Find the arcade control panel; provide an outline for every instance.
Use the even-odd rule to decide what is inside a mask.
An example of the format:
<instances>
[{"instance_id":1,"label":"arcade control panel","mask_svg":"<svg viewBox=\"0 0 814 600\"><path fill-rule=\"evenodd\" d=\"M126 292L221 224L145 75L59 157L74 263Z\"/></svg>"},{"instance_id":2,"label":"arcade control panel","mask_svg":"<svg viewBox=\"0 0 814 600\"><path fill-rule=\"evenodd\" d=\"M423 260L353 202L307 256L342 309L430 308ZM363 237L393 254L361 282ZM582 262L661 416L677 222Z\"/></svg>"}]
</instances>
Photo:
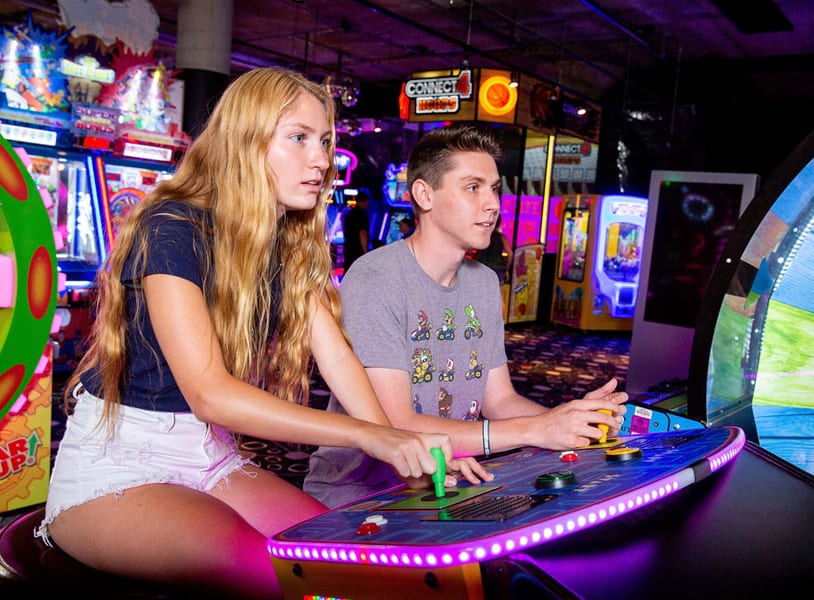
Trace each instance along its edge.
<instances>
[{"instance_id":1,"label":"arcade control panel","mask_svg":"<svg viewBox=\"0 0 814 600\"><path fill-rule=\"evenodd\" d=\"M651 386L648 391L636 395L626 403L627 409L619 434L624 435L641 434L653 432L682 431L706 427L703 422L687 416L687 381L674 379Z\"/></svg>"},{"instance_id":2,"label":"arcade control panel","mask_svg":"<svg viewBox=\"0 0 814 600\"><path fill-rule=\"evenodd\" d=\"M287 597L326 596L356 598L381 597L383 585L390 589L397 580L399 593L411 597L482 597L480 563L523 551L599 524L658 501L708 476L737 455L746 440L738 427L720 427L619 437L562 453L527 447L483 462L496 478L488 485L471 485L465 482L438 495L434 490L412 490L400 486L332 510L270 537L268 550Z\"/></svg>"}]
</instances>

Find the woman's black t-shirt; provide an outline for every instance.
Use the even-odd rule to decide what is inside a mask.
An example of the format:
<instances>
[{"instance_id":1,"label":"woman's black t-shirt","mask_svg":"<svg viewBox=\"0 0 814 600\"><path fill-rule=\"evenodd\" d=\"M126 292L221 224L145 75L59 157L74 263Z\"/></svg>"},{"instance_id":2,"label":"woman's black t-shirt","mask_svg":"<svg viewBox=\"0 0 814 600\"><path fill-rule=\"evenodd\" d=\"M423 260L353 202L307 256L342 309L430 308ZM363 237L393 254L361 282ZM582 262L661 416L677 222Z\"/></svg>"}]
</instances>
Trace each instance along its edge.
<instances>
[{"instance_id":1,"label":"woman's black t-shirt","mask_svg":"<svg viewBox=\"0 0 814 600\"><path fill-rule=\"evenodd\" d=\"M191 412L190 407L177 385L159 345L150 321L141 285L141 267L131 252L124 266L121 278L127 293L126 307L128 326L126 335L127 355L121 398L123 405L164 412ZM149 238L144 275L167 274L188 280L203 290L203 282L210 258L206 251L201 226L208 223L208 214L180 202L165 202L145 216ZM93 369L82 375L81 380L87 390L98 397L102 394L98 370ZM271 331L276 329L279 306L270 307L273 315ZM278 278L274 296L276 301L280 296ZM136 303L137 294L141 296L141 302Z\"/></svg>"}]
</instances>

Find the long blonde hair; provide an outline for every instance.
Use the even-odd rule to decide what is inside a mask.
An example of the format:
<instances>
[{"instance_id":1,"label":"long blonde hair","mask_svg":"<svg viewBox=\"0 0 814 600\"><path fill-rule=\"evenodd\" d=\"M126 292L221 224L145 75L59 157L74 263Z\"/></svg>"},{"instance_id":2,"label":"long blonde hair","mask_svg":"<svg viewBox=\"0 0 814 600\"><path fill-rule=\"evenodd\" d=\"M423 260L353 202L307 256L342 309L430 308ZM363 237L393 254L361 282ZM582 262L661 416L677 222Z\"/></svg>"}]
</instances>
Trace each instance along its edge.
<instances>
[{"instance_id":1,"label":"long blonde hair","mask_svg":"<svg viewBox=\"0 0 814 600\"><path fill-rule=\"evenodd\" d=\"M335 106L327 90L297 73L276 67L248 71L229 85L212 113L204 130L186 152L172 178L163 182L128 214L105 265L97 274L98 290L95 319L87 352L66 387L66 401L81 374L96 366L100 372L106 416L109 420L121 400L127 354L126 290L120 281L124 265L132 251L141 265L148 248L144 216L169 201L185 203L207 215L199 225L211 260L211 270L204 275L204 294L227 368L234 377L266 388L290 401L307 403L312 359L308 337L309 307L320 301L328 307L341 329L339 297L331 279L331 257L326 235L326 208L335 174L333 163ZM303 94L311 94L322 103L332 132L329 153L331 166L325 174L318 203L312 210L280 212L278 205L278 192L267 163L267 151L281 115ZM274 341L268 340L274 276L282 278L280 318Z\"/></svg>"}]
</instances>

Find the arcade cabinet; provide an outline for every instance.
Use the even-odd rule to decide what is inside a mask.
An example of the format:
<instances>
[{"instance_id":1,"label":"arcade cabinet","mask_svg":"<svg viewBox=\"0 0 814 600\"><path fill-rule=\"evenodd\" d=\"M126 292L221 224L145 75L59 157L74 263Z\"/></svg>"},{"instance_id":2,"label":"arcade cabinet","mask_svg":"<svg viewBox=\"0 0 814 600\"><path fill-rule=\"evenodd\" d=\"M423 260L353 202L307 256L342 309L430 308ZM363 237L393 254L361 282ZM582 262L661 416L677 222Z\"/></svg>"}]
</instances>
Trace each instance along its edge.
<instances>
[{"instance_id":1,"label":"arcade cabinet","mask_svg":"<svg viewBox=\"0 0 814 600\"><path fill-rule=\"evenodd\" d=\"M20 157L6 140L0 136L0 513L44 502L47 495L50 472L52 349L49 336L59 328L59 318L55 316L56 298L59 281L55 249L62 238L53 228L46 206L49 198L43 198Z\"/></svg>"},{"instance_id":2,"label":"arcade cabinet","mask_svg":"<svg viewBox=\"0 0 814 600\"><path fill-rule=\"evenodd\" d=\"M334 271L333 275L336 282L340 281L344 271L344 247L343 216L350 206L355 203L354 197L359 191L351 187L352 175L358 164L358 159L354 153L344 148L336 148L334 163L337 170L333 185L333 192L330 203L327 208L328 234L333 260Z\"/></svg>"},{"instance_id":3,"label":"arcade cabinet","mask_svg":"<svg viewBox=\"0 0 814 600\"><path fill-rule=\"evenodd\" d=\"M270 536L266 545L285 597L376 599L389 596L419 598L584 600L797 597L814 583L814 522L811 518L814 478L746 441L743 431L736 427L713 427L684 432L649 433L563 452L524 448L482 461L495 476L493 483L473 486L463 481L454 488L411 490L402 484L336 508Z\"/></svg>"},{"instance_id":4,"label":"arcade cabinet","mask_svg":"<svg viewBox=\"0 0 814 600\"><path fill-rule=\"evenodd\" d=\"M651 175L648 211L639 284L638 302L634 315L626 390L631 397L650 392L652 387L659 386L655 393L673 396L689 376L690 350L699 310L711 279L712 272L740 216L753 197L758 186L758 176L753 174L661 171L653 171Z\"/></svg>"},{"instance_id":5,"label":"arcade cabinet","mask_svg":"<svg viewBox=\"0 0 814 600\"><path fill-rule=\"evenodd\" d=\"M560 246L556 271L554 277L551 316L552 322L584 330L631 330L637 301L642 252L648 205L647 199L620 195L565 195L562 202Z\"/></svg>"},{"instance_id":6,"label":"arcade cabinet","mask_svg":"<svg viewBox=\"0 0 814 600\"><path fill-rule=\"evenodd\" d=\"M0 58L0 132L31 157L28 167L36 183L49 198L51 224L66 242L58 251L58 265L67 283L58 300L63 327L56 335L55 370L71 371L81 352L82 339L90 327L88 309L93 300L94 280L111 247L122 218L160 179L168 175L191 139L180 130L182 90L152 54L136 55L119 43L112 52L96 50L92 56L87 45L72 45L68 39L70 32L51 32L34 24L30 14L27 22L3 30L3 43Z\"/></svg>"},{"instance_id":7,"label":"arcade cabinet","mask_svg":"<svg viewBox=\"0 0 814 600\"><path fill-rule=\"evenodd\" d=\"M509 323L536 321L541 313L546 315L550 314L550 287L544 284L552 280L558 244L559 232L561 197L550 197L547 219L543 220L544 203L541 195L521 194L519 204L515 194L503 193L501 197L501 210L503 231L513 246L512 275L510 289L504 291L505 316L504 322ZM532 292L527 276L531 264L537 287ZM545 239L541 240L541 234L545 227ZM516 263L519 268L516 273L514 268Z\"/></svg>"},{"instance_id":8,"label":"arcade cabinet","mask_svg":"<svg viewBox=\"0 0 814 600\"><path fill-rule=\"evenodd\" d=\"M377 227L376 238L384 245L394 242L402 238L402 233L399 228L399 223L402 219L414 217L410 197L410 192L407 186L407 163L401 163L398 167L391 162L385 173L385 182L382 188L385 205Z\"/></svg>"},{"instance_id":9,"label":"arcade cabinet","mask_svg":"<svg viewBox=\"0 0 814 600\"><path fill-rule=\"evenodd\" d=\"M713 273L709 288L699 311L697 328L693 338L687 403L689 414L709 425L736 423L765 449L809 473L814 473L814 396L811 391L814 371L814 206L814 133L811 133L776 170L752 201L735 227Z\"/></svg>"},{"instance_id":10,"label":"arcade cabinet","mask_svg":"<svg viewBox=\"0 0 814 600\"><path fill-rule=\"evenodd\" d=\"M169 163L105 156L95 156L93 162L94 167L93 171L94 175L92 193L103 219L106 245L105 257L107 255L118 234L121 224L131 209L143 200L161 181L171 178L175 167Z\"/></svg>"}]
</instances>

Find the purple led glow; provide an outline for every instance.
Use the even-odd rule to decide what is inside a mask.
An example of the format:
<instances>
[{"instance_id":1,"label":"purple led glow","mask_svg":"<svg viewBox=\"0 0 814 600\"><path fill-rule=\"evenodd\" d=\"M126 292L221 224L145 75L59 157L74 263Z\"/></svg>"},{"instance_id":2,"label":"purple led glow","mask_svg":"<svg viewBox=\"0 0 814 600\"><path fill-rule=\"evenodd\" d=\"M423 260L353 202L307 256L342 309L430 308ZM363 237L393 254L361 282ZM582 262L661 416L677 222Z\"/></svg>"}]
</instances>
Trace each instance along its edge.
<instances>
[{"instance_id":1,"label":"purple led glow","mask_svg":"<svg viewBox=\"0 0 814 600\"><path fill-rule=\"evenodd\" d=\"M447 545L442 548L432 547L413 549L408 553L391 546L366 543L362 547L351 543L278 541L270 538L267 545L270 556L281 559L318 560L326 562L372 565L394 565L413 568L462 565L507 555L527 547L537 545L599 524L658 501L695 482L694 470L690 467L628 492L602 501L576 511L474 542ZM706 461L710 472L714 472L737 456L745 444L745 435L739 429L736 438L725 448L707 457Z\"/></svg>"}]
</instances>

